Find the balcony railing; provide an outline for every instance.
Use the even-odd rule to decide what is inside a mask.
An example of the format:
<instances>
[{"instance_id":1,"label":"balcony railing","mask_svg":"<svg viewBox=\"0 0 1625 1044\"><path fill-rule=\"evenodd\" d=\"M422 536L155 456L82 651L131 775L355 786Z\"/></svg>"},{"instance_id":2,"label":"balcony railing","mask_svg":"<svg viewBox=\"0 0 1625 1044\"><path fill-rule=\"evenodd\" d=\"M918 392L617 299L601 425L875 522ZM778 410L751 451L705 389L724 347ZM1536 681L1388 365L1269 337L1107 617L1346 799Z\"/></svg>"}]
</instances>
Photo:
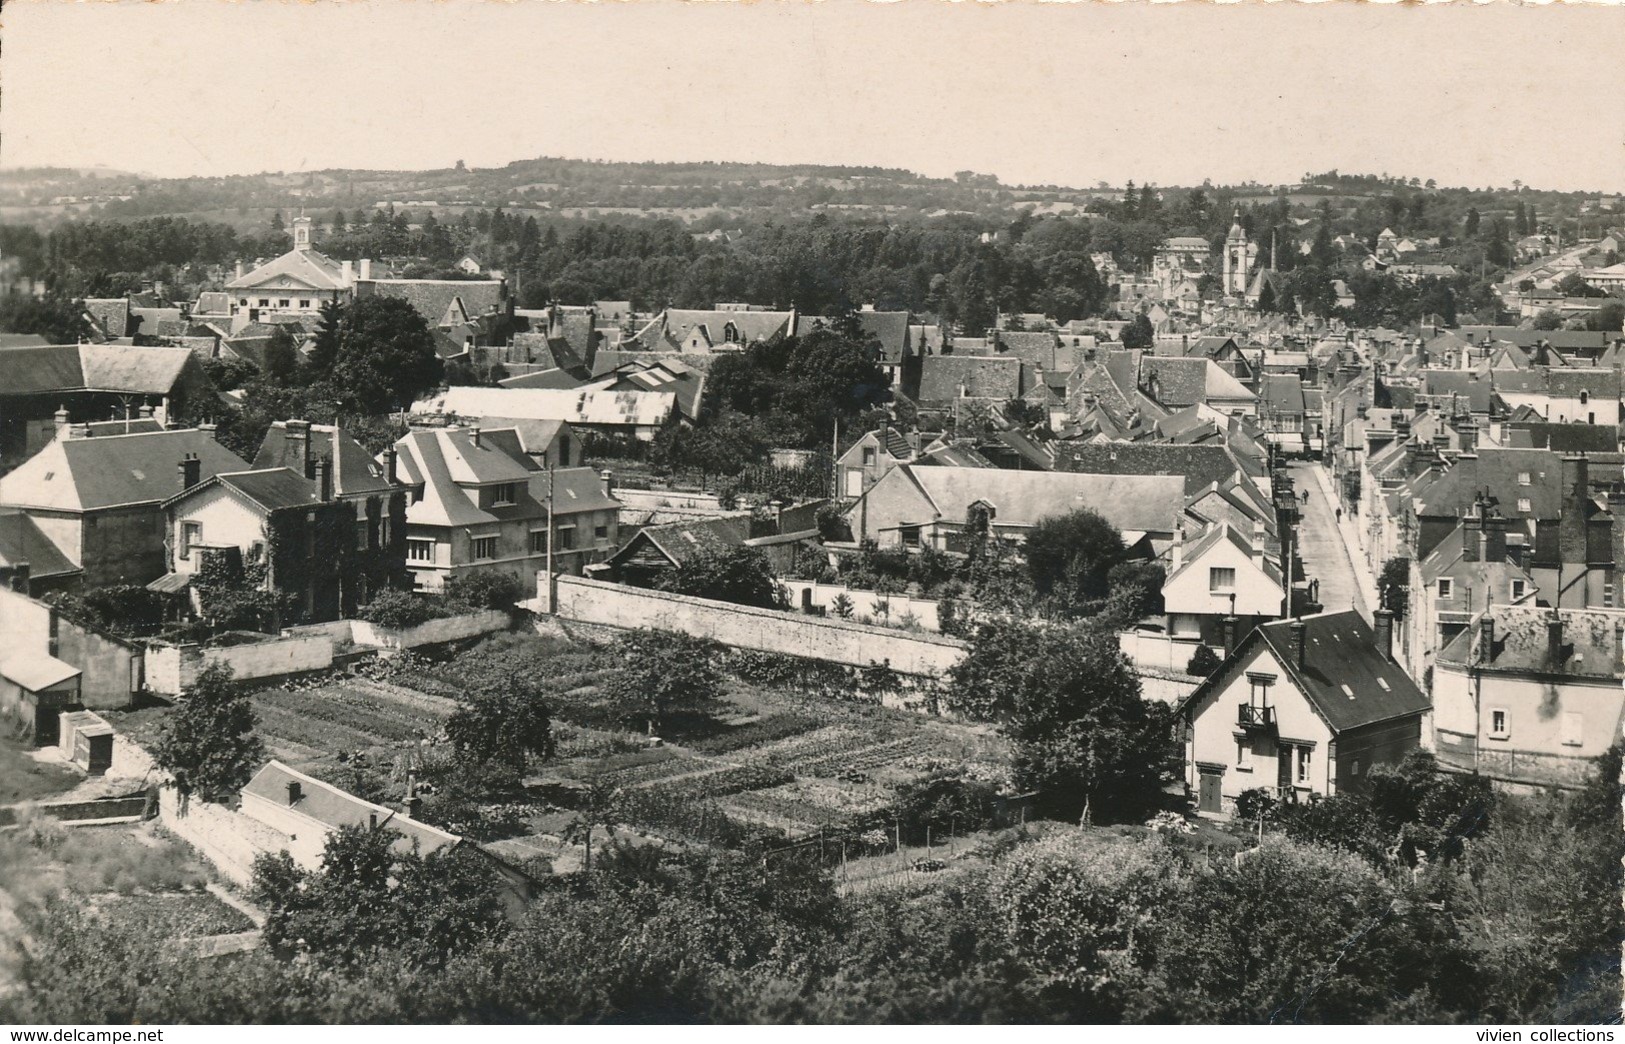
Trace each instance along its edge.
<instances>
[{"instance_id":1,"label":"balcony railing","mask_svg":"<svg viewBox=\"0 0 1625 1044\"><path fill-rule=\"evenodd\" d=\"M1274 725L1273 707L1263 706L1246 703L1240 703L1238 707L1237 724L1244 728L1267 728Z\"/></svg>"}]
</instances>

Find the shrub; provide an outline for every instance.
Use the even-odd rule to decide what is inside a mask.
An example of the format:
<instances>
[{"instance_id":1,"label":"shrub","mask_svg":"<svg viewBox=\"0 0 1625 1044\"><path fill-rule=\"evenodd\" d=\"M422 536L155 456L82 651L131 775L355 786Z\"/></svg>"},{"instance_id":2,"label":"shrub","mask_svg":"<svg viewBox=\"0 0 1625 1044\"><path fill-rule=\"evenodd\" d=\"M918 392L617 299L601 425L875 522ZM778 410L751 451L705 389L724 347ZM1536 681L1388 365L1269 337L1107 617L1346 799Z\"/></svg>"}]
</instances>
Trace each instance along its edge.
<instances>
[{"instance_id":1,"label":"shrub","mask_svg":"<svg viewBox=\"0 0 1625 1044\"><path fill-rule=\"evenodd\" d=\"M1206 644L1198 646L1186 665L1186 673L1196 677L1208 677L1221 665L1222 659Z\"/></svg>"},{"instance_id":2,"label":"shrub","mask_svg":"<svg viewBox=\"0 0 1625 1044\"><path fill-rule=\"evenodd\" d=\"M378 593L369 603L361 608L357 616L364 621L391 628L409 628L449 615L444 605L423 596L393 588L386 588Z\"/></svg>"},{"instance_id":3,"label":"shrub","mask_svg":"<svg viewBox=\"0 0 1625 1044\"><path fill-rule=\"evenodd\" d=\"M508 610L521 598L524 592L518 580L507 574L483 572L450 578L445 585L445 595L448 600L465 604L474 609L489 609Z\"/></svg>"},{"instance_id":4,"label":"shrub","mask_svg":"<svg viewBox=\"0 0 1625 1044\"><path fill-rule=\"evenodd\" d=\"M1252 823L1269 814L1278 803L1277 797L1267 788L1255 787L1243 791L1236 797L1235 808L1237 818Z\"/></svg>"},{"instance_id":5,"label":"shrub","mask_svg":"<svg viewBox=\"0 0 1625 1044\"><path fill-rule=\"evenodd\" d=\"M852 619L855 609L851 598L844 592L837 595L830 605L830 610L836 617L846 620Z\"/></svg>"}]
</instances>

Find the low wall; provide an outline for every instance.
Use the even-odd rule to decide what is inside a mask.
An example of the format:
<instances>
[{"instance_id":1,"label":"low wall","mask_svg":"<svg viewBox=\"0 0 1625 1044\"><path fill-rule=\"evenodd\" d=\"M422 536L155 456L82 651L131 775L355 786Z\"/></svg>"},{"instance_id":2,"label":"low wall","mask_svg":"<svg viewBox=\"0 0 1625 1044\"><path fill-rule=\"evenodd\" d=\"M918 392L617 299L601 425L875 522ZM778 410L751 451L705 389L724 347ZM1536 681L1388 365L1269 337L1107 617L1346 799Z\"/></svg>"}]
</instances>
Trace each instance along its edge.
<instances>
[{"instance_id":1,"label":"low wall","mask_svg":"<svg viewBox=\"0 0 1625 1044\"><path fill-rule=\"evenodd\" d=\"M261 854L283 851L288 845L288 838L241 813L221 805L206 803L192 796L183 814L180 808L178 794L174 787L165 787L160 794L160 820L165 827L189 844L214 865L222 875L241 888L251 885L253 861Z\"/></svg>"},{"instance_id":2,"label":"low wall","mask_svg":"<svg viewBox=\"0 0 1625 1044\"><path fill-rule=\"evenodd\" d=\"M1204 679L1175 671L1167 671L1150 668L1137 667L1133 669L1140 681L1142 694L1145 699L1175 705L1191 694Z\"/></svg>"},{"instance_id":3,"label":"low wall","mask_svg":"<svg viewBox=\"0 0 1625 1044\"><path fill-rule=\"evenodd\" d=\"M887 661L895 671L919 677L939 677L965 655L966 643L948 637L852 623L843 620L754 608L562 575L557 578L556 615L566 620L625 628L651 627L682 632L738 647L860 667Z\"/></svg>"},{"instance_id":4,"label":"low wall","mask_svg":"<svg viewBox=\"0 0 1625 1044\"><path fill-rule=\"evenodd\" d=\"M1125 657L1133 665L1153 670L1177 672L1183 674L1196 650L1203 644L1198 638L1178 638L1163 634L1128 631L1118 632L1120 649ZM1210 647L1221 658L1225 657L1223 647Z\"/></svg>"},{"instance_id":5,"label":"low wall","mask_svg":"<svg viewBox=\"0 0 1625 1044\"><path fill-rule=\"evenodd\" d=\"M512 625L511 615L503 610L484 610L479 612L432 620L412 628L390 628L360 620L350 621L354 642L358 645L379 648L384 655L421 646L461 640L506 630Z\"/></svg>"},{"instance_id":6,"label":"low wall","mask_svg":"<svg viewBox=\"0 0 1625 1044\"><path fill-rule=\"evenodd\" d=\"M324 637L330 639L337 645L345 645L352 642L352 620L345 619L319 623L305 624L285 628L281 631L282 637Z\"/></svg>"},{"instance_id":7,"label":"low wall","mask_svg":"<svg viewBox=\"0 0 1625 1044\"><path fill-rule=\"evenodd\" d=\"M231 668L235 681L277 677L326 669L332 666L334 644L331 638L315 635L274 638L250 644L216 647L190 645L170 646L150 645L146 653L146 679L149 690L166 695L177 695L192 685L204 667L213 664L223 664Z\"/></svg>"},{"instance_id":8,"label":"low wall","mask_svg":"<svg viewBox=\"0 0 1625 1044\"><path fill-rule=\"evenodd\" d=\"M707 517L715 517L737 512L726 511L720 505L716 495L707 493L697 493L672 490L654 490L630 488L616 486L613 494L621 503L623 510L644 511L659 509L664 510L672 509Z\"/></svg>"},{"instance_id":9,"label":"low wall","mask_svg":"<svg viewBox=\"0 0 1625 1044\"><path fill-rule=\"evenodd\" d=\"M140 796L0 806L0 827L16 825L23 810L63 822L74 822L137 818L142 815L146 805L146 796Z\"/></svg>"},{"instance_id":10,"label":"low wall","mask_svg":"<svg viewBox=\"0 0 1625 1044\"><path fill-rule=\"evenodd\" d=\"M931 632L940 632L937 602L898 595L885 595L872 591L851 589L839 584L827 584L801 580L782 580L782 584L789 592L792 607L801 611L807 604L804 592L810 592L812 606L827 610L839 595L846 594L853 606L853 619L868 617L877 623L885 619L894 625L906 614L912 614L920 627ZM878 608L882 604L887 607L887 613L881 613Z\"/></svg>"}]
</instances>

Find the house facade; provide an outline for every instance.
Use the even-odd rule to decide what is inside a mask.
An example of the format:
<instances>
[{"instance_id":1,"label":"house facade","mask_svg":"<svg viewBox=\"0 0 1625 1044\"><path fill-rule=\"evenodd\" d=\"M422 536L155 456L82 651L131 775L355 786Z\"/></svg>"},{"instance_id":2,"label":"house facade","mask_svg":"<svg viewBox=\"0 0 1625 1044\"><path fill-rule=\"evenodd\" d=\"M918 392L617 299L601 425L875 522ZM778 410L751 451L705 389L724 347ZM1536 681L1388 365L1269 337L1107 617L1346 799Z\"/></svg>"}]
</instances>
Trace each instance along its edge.
<instances>
[{"instance_id":1,"label":"house facade","mask_svg":"<svg viewBox=\"0 0 1625 1044\"><path fill-rule=\"evenodd\" d=\"M1591 776L1593 763L1620 737L1625 690L1625 613L1603 610L1553 609L1521 604L1493 606L1477 615L1440 651L1435 665L1433 692L1435 741L1440 764L1448 769L1479 774L1512 785L1577 787Z\"/></svg>"},{"instance_id":2,"label":"house facade","mask_svg":"<svg viewBox=\"0 0 1625 1044\"><path fill-rule=\"evenodd\" d=\"M580 576L587 566L605 560L619 541L619 505L598 473L588 467L549 468L536 461L514 429L451 428L414 431L395 443L399 481L408 489L405 559L416 589L440 590L451 577L480 573L506 574L528 588L546 566L551 533L554 570Z\"/></svg>"},{"instance_id":3,"label":"house facade","mask_svg":"<svg viewBox=\"0 0 1625 1044\"><path fill-rule=\"evenodd\" d=\"M1397 763L1420 745L1429 703L1391 656L1391 616L1379 610L1375 634L1353 610L1266 624L1255 629L1178 708L1185 727L1185 782L1200 815L1224 816L1233 812L1235 800L1245 791L1261 788L1284 800L1301 801L1360 789L1373 766Z\"/></svg>"}]
</instances>

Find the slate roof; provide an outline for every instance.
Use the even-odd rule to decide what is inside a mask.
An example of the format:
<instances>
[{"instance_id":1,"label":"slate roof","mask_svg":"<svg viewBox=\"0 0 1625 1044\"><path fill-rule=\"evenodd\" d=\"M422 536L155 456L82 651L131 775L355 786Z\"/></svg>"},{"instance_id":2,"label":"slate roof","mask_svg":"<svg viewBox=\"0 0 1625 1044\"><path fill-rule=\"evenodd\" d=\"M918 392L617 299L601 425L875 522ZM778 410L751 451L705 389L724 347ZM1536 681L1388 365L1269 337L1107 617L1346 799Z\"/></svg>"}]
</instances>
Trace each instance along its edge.
<instances>
[{"instance_id":1,"label":"slate roof","mask_svg":"<svg viewBox=\"0 0 1625 1044\"><path fill-rule=\"evenodd\" d=\"M1007 400L1020 398L1023 390L1023 365L1020 358L954 355L926 356L921 363L919 400L926 402L947 402L960 398L962 387L966 397Z\"/></svg>"},{"instance_id":2,"label":"slate roof","mask_svg":"<svg viewBox=\"0 0 1625 1044\"><path fill-rule=\"evenodd\" d=\"M1619 450L1618 430L1613 427L1580 422L1560 423L1533 419L1512 423L1506 425L1507 446L1514 448L1535 448L1548 449L1557 453L1613 453Z\"/></svg>"},{"instance_id":3,"label":"slate roof","mask_svg":"<svg viewBox=\"0 0 1625 1044\"><path fill-rule=\"evenodd\" d=\"M193 355L188 349L104 344L79 344L8 348L0 349L0 397L7 395L47 394L74 391L97 391L129 394L168 395L175 389Z\"/></svg>"},{"instance_id":4,"label":"slate roof","mask_svg":"<svg viewBox=\"0 0 1625 1044\"><path fill-rule=\"evenodd\" d=\"M387 491L392 488L382 466L357 442L348 435L338 435L340 454L332 471L335 494L339 496L360 495ZM253 462L254 469L289 468L298 471L299 466L286 435L286 421L275 421L267 431ZM333 445L336 435L334 425L311 424L309 430L309 460L324 458L333 459Z\"/></svg>"},{"instance_id":5,"label":"slate roof","mask_svg":"<svg viewBox=\"0 0 1625 1044\"><path fill-rule=\"evenodd\" d=\"M962 523L971 504L983 500L995 507L995 522L1000 525L1028 526L1043 518L1084 507L1097 511L1122 531L1172 531L1183 508L1184 478L1175 476L1103 475L954 467L920 467L901 465L893 470L911 476L944 521Z\"/></svg>"},{"instance_id":6,"label":"slate roof","mask_svg":"<svg viewBox=\"0 0 1625 1044\"><path fill-rule=\"evenodd\" d=\"M909 313L900 311L860 311L853 314L866 335L879 341L882 361L889 364L898 364L915 353L910 336ZM797 316L795 332L797 337L803 337L820 328L835 323L835 318L819 316Z\"/></svg>"},{"instance_id":7,"label":"slate roof","mask_svg":"<svg viewBox=\"0 0 1625 1044\"><path fill-rule=\"evenodd\" d=\"M1076 366L1076 350L1070 345L1065 345L1054 331L997 331L994 340L998 355L1018 357L1030 365L1041 367L1048 371L1070 371Z\"/></svg>"},{"instance_id":8,"label":"slate roof","mask_svg":"<svg viewBox=\"0 0 1625 1044\"><path fill-rule=\"evenodd\" d=\"M635 336L636 347L646 350L679 350L695 327L703 327L709 344L716 346L724 343L724 329L731 321L739 333L738 344L743 345L788 333L793 311L701 310L668 309L656 317Z\"/></svg>"},{"instance_id":9,"label":"slate roof","mask_svg":"<svg viewBox=\"0 0 1625 1044\"><path fill-rule=\"evenodd\" d=\"M648 527L640 531L609 559L609 565L618 565L635 556L642 544L649 544L673 564L679 566L703 553L741 546L750 538L750 519L748 515L734 515L724 517L683 521Z\"/></svg>"},{"instance_id":10,"label":"slate roof","mask_svg":"<svg viewBox=\"0 0 1625 1044\"><path fill-rule=\"evenodd\" d=\"M1468 371L1428 369L1422 372L1422 389L1424 394L1433 397L1458 402L1474 414L1489 414L1491 407L1493 390L1491 381Z\"/></svg>"},{"instance_id":11,"label":"slate roof","mask_svg":"<svg viewBox=\"0 0 1625 1044\"><path fill-rule=\"evenodd\" d=\"M75 439L56 439L11 472L0 477L0 505L82 512L107 507L162 502L179 490L178 465L187 454L196 454L200 461L200 478L206 479L222 471L246 471L250 465L218 443L211 433L196 429L183 429L158 432Z\"/></svg>"},{"instance_id":12,"label":"slate roof","mask_svg":"<svg viewBox=\"0 0 1625 1044\"><path fill-rule=\"evenodd\" d=\"M49 341L41 335L34 334L0 333L0 349L5 349L23 347L35 347L48 345Z\"/></svg>"},{"instance_id":13,"label":"slate roof","mask_svg":"<svg viewBox=\"0 0 1625 1044\"><path fill-rule=\"evenodd\" d=\"M463 311L469 319L475 319L492 311L501 311L507 298L506 282L501 280L394 280L376 279L356 282L357 297L374 296L400 299L409 302L431 327L444 325L453 302L460 302Z\"/></svg>"},{"instance_id":14,"label":"slate roof","mask_svg":"<svg viewBox=\"0 0 1625 1044\"><path fill-rule=\"evenodd\" d=\"M232 490L268 511L307 506L321 501L319 489L315 482L286 467L268 469L218 474L211 479L170 499L167 503L172 503L194 494L212 483Z\"/></svg>"},{"instance_id":15,"label":"slate roof","mask_svg":"<svg viewBox=\"0 0 1625 1044\"><path fill-rule=\"evenodd\" d=\"M1229 542L1251 558L1253 551L1251 531L1244 532L1227 520L1211 526L1195 540L1186 544L1181 553L1182 561L1179 569L1175 570L1168 575L1165 586L1176 577L1193 568L1199 568L1199 562L1211 549L1223 542ZM1283 577L1280 567L1273 558L1266 556L1261 563L1262 570L1270 581L1279 586L1283 586Z\"/></svg>"},{"instance_id":16,"label":"slate roof","mask_svg":"<svg viewBox=\"0 0 1625 1044\"><path fill-rule=\"evenodd\" d=\"M407 508L407 522L443 526L468 526L519 518L545 519L549 477L546 471L527 454L520 434L513 429L482 430L477 447L472 429L429 429L414 431L397 441L399 477L403 484L423 487L420 497ZM601 478L593 468L562 468L553 471L554 500L558 514L616 508L620 503L604 491ZM482 509L475 504L459 484L483 484L513 482L524 484L518 504L508 507Z\"/></svg>"},{"instance_id":17,"label":"slate roof","mask_svg":"<svg viewBox=\"0 0 1625 1044\"><path fill-rule=\"evenodd\" d=\"M1302 414L1306 411L1306 404L1301 380L1297 374L1267 374L1263 377L1262 388L1262 398L1269 409L1276 412Z\"/></svg>"},{"instance_id":18,"label":"slate roof","mask_svg":"<svg viewBox=\"0 0 1625 1044\"><path fill-rule=\"evenodd\" d=\"M276 287L285 282L293 289L300 284L318 290L340 290L347 289L341 264L314 250L293 250L225 283L227 291L258 291L269 286Z\"/></svg>"},{"instance_id":19,"label":"slate roof","mask_svg":"<svg viewBox=\"0 0 1625 1044\"><path fill-rule=\"evenodd\" d=\"M1226 660L1226 666L1214 672L1181 705L1182 712L1193 708L1228 677L1229 668L1251 654L1255 642L1264 642L1284 671L1334 733L1386 721L1420 715L1429 710L1430 703L1401 668L1378 652L1372 630L1354 610L1274 622L1257 627ZM1300 668L1291 650L1291 628L1297 623L1304 627L1305 662Z\"/></svg>"},{"instance_id":20,"label":"slate roof","mask_svg":"<svg viewBox=\"0 0 1625 1044\"><path fill-rule=\"evenodd\" d=\"M1238 463L1225 445L1183 445L1145 442L1088 444L1058 442L1054 444L1054 469L1061 472L1112 475L1180 476L1187 495L1212 485L1229 481L1238 470Z\"/></svg>"},{"instance_id":21,"label":"slate roof","mask_svg":"<svg viewBox=\"0 0 1625 1044\"><path fill-rule=\"evenodd\" d=\"M67 575L80 571L40 529L30 516L15 509L0 508L0 567L15 567L24 563L29 564L31 577L38 579Z\"/></svg>"},{"instance_id":22,"label":"slate roof","mask_svg":"<svg viewBox=\"0 0 1625 1044\"><path fill-rule=\"evenodd\" d=\"M586 382L563 369L556 366L510 377L498 381L498 386L508 388L520 388L566 390L580 387Z\"/></svg>"},{"instance_id":23,"label":"slate roof","mask_svg":"<svg viewBox=\"0 0 1625 1044\"><path fill-rule=\"evenodd\" d=\"M1616 645L1616 630L1623 620L1618 612L1577 609L1554 609L1521 604L1493 606L1442 648L1437 656L1440 663L1471 665L1480 670L1501 673L1558 676L1578 679L1617 680L1623 676ZM1558 661L1550 658L1548 622L1555 618L1563 622L1562 641ZM1493 622L1493 647L1485 653L1481 622L1486 614Z\"/></svg>"},{"instance_id":24,"label":"slate roof","mask_svg":"<svg viewBox=\"0 0 1625 1044\"><path fill-rule=\"evenodd\" d=\"M1166 408L1178 408L1215 399L1250 400L1258 397L1216 363L1206 358L1176 358L1145 355L1141 360L1141 384L1150 396Z\"/></svg>"},{"instance_id":25,"label":"slate roof","mask_svg":"<svg viewBox=\"0 0 1625 1044\"><path fill-rule=\"evenodd\" d=\"M85 310L101 335L109 339L125 337L128 333L130 310L128 299L123 297L107 299L87 298L84 302Z\"/></svg>"},{"instance_id":26,"label":"slate roof","mask_svg":"<svg viewBox=\"0 0 1625 1044\"><path fill-rule=\"evenodd\" d=\"M1547 450L1480 447L1475 454L1458 456L1455 466L1418 494L1417 515L1424 516L1462 515L1470 509L1480 493L1486 494L1505 516L1511 519L1523 517L1554 520L1562 513L1563 502L1561 457ZM1531 501L1531 511L1526 514L1515 510L1520 498ZM1521 485L1519 475L1530 474L1530 485Z\"/></svg>"}]
</instances>

